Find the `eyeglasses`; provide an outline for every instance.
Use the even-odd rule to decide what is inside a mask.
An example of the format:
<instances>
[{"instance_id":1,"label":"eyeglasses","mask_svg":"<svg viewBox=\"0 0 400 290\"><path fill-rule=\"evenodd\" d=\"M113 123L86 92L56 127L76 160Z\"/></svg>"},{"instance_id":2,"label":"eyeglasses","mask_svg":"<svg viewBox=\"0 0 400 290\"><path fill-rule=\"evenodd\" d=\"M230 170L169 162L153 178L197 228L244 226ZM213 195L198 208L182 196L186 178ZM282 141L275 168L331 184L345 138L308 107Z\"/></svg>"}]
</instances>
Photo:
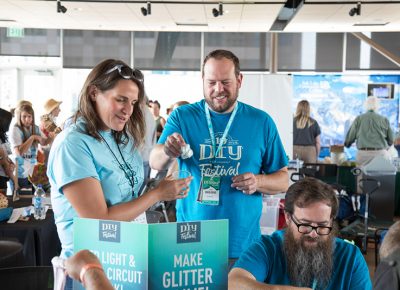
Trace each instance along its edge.
<instances>
[{"instance_id":1,"label":"eyeglasses","mask_svg":"<svg viewBox=\"0 0 400 290\"><path fill-rule=\"evenodd\" d=\"M305 224L297 222L294 217L294 215L290 215L291 218L294 223L297 227L298 228L298 232L304 234L308 234L315 230L318 235L329 235L332 230L332 227L326 226L316 226L316 227L309 224Z\"/></svg>"},{"instance_id":2,"label":"eyeglasses","mask_svg":"<svg viewBox=\"0 0 400 290\"><path fill-rule=\"evenodd\" d=\"M142 82L143 82L144 77L141 71L137 69L133 69L128 66L121 64L117 64L112 68L105 72L107 73L104 74L109 74L116 70L118 70L119 75L123 78L125 79L129 79L134 78L139 81Z\"/></svg>"}]
</instances>

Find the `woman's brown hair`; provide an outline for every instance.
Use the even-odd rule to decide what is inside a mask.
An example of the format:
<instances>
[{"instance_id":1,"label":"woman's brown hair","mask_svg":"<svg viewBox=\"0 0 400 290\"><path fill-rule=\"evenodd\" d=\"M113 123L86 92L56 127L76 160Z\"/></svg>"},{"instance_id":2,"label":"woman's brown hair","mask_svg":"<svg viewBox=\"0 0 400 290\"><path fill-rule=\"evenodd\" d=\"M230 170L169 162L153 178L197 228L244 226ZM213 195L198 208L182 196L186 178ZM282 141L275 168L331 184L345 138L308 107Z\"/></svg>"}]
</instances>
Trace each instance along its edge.
<instances>
[{"instance_id":1,"label":"woman's brown hair","mask_svg":"<svg viewBox=\"0 0 400 290\"><path fill-rule=\"evenodd\" d=\"M23 142L25 142L31 135L35 135L36 134L35 129L35 117L33 108L29 105L28 104L24 104L19 107L15 108L16 120L15 126L16 126L22 131L23 135ZM27 135L21 120L21 116L22 112L25 112L31 115L32 116L32 120L31 129L30 135Z\"/></svg>"},{"instance_id":2,"label":"woman's brown hair","mask_svg":"<svg viewBox=\"0 0 400 290\"><path fill-rule=\"evenodd\" d=\"M93 86L100 91L104 92L113 88L117 85L118 81L125 79L120 74L118 69L111 71L109 71L119 65L130 67L121 60L107 59L95 66L88 76L81 91L79 99L79 107L74 117L75 123L78 118L84 118L86 125L86 133L98 140L102 140L97 130L101 129L102 121L96 111L94 102L91 100L90 93ZM140 105L143 101L144 97L144 89L143 80L138 80L133 75L130 79L137 85L139 90L138 99L134 106L132 114L129 120L121 132L113 131L112 133L118 144L122 143L126 144L129 136L133 136L135 147L138 147L143 142L145 131L144 117Z\"/></svg>"}]
</instances>

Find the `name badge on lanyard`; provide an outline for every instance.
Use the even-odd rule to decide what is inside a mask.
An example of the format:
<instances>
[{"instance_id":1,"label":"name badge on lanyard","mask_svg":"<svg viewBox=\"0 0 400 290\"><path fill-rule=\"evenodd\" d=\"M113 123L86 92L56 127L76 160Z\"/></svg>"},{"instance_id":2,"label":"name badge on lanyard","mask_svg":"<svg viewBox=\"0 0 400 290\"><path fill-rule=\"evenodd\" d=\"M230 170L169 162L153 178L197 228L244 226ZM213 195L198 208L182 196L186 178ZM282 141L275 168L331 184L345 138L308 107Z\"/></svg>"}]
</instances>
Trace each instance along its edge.
<instances>
[{"instance_id":1,"label":"name badge on lanyard","mask_svg":"<svg viewBox=\"0 0 400 290\"><path fill-rule=\"evenodd\" d=\"M220 196L220 192L221 176L217 176L216 171L212 174L202 174L197 199L197 201L205 205L219 205ZM223 145L226 143L226 139L230 128L237 112L238 104L236 103L234 110L233 110L219 143L218 148L216 148L216 139L211 120L209 109L207 103L205 103L205 112L212 145L212 151L214 155L214 161L218 154L221 150ZM214 162L212 162L212 166L214 166Z\"/></svg>"},{"instance_id":2,"label":"name badge on lanyard","mask_svg":"<svg viewBox=\"0 0 400 290\"><path fill-rule=\"evenodd\" d=\"M206 175L202 175L197 201L203 204L208 205L219 205L220 186L221 178L220 176L212 175L208 175L204 174Z\"/></svg>"}]
</instances>

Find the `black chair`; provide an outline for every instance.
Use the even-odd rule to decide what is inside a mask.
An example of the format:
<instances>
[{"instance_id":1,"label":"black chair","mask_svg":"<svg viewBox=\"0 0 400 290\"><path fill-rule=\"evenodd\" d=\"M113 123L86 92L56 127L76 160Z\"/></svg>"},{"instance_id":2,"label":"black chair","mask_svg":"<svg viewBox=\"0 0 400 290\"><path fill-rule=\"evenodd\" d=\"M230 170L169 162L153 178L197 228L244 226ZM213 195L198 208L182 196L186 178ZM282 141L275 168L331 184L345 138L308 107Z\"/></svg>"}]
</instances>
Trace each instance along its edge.
<instances>
[{"instance_id":1,"label":"black chair","mask_svg":"<svg viewBox=\"0 0 400 290\"><path fill-rule=\"evenodd\" d=\"M160 201L155 204L149 208L148 212L155 212L148 214L147 212L147 217L148 223L161 223L168 222L176 220L175 213L175 201ZM167 170L157 172L156 177L148 180L147 185L143 186L142 190L139 195L141 195L147 191L152 189L156 187L161 180L167 175ZM159 218L158 213L162 214Z\"/></svg>"},{"instance_id":2,"label":"black chair","mask_svg":"<svg viewBox=\"0 0 400 290\"><path fill-rule=\"evenodd\" d=\"M378 261L377 249L379 240L377 237L377 232L383 230L387 229L394 223L392 218L388 218L385 215L381 216L371 205L374 201L375 196L378 190L381 186L381 183L377 180L373 178L364 178L360 180L360 187L365 197L364 204L365 202L365 208L364 212L356 212L356 219L349 225L341 229L339 233L342 238L353 239L357 242L361 240L361 244L359 246L363 254L367 253L368 240L373 240L375 244L375 265L377 265Z\"/></svg>"},{"instance_id":3,"label":"black chair","mask_svg":"<svg viewBox=\"0 0 400 290\"><path fill-rule=\"evenodd\" d=\"M161 212L153 210L147 210L146 213L147 222L150 224L153 223L159 223L163 221L163 214Z\"/></svg>"},{"instance_id":4,"label":"black chair","mask_svg":"<svg viewBox=\"0 0 400 290\"><path fill-rule=\"evenodd\" d=\"M23 248L22 244L17 241L7 240L0 240L0 268L16 267L25 265L23 253Z\"/></svg>"},{"instance_id":5,"label":"black chair","mask_svg":"<svg viewBox=\"0 0 400 290\"><path fill-rule=\"evenodd\" d=\"M38 267L30 266L28 267L18 267L4 268L0 269L0 285L2 290L13 290L17 289L30 290L53 290L54 280L53 267L48 266Z\"/></svg>"},{"instance_id":6,"label":"black chair","mask_svg":"<svg viewBox=\"0 0 400 290\"><path fill-rule=\"evenodd\" d=\"M305 175L303 176L313 177L318 179L324 182L329 184L333 184L337 183L338 170L338 166L336 164L316 163L304 163L302 168L300 168L299 173Z\"/></svg>"}]
</instances>

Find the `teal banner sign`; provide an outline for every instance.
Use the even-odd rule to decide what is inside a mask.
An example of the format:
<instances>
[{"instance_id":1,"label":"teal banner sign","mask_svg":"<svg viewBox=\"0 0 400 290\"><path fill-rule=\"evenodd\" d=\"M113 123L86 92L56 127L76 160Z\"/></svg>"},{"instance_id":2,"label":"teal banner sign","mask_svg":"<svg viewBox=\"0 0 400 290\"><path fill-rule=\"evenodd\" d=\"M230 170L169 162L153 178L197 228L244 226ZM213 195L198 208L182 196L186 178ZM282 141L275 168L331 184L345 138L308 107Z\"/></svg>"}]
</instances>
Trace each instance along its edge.
<instances>
[{"instance_id":1,"label":"teal banner sign","mask_svg":"<svg viewBox=\"0 0 400 290\"><path fill-rule=\"evenodd\" d=\"M148 289L152 290L169 289L192 290L227 290L228 233L228 220L220 220L177 223L144 224L77 218L74 222L74 250L88 249L98 256L104 268L106 274L112 283L115 289ZM74 289L84 289L80 283L74 281Z\"/></svg>"}]
</instances>

